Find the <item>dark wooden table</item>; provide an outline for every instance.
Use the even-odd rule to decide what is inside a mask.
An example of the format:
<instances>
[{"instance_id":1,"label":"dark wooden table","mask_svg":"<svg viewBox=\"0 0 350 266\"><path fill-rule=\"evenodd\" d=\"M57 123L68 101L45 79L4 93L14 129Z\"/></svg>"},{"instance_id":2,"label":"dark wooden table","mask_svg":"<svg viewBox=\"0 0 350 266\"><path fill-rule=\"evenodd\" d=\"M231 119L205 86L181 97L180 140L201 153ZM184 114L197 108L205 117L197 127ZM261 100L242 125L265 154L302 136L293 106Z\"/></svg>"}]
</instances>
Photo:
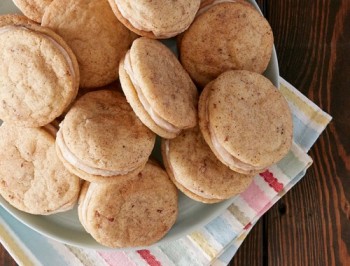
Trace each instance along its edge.
<instances>
[{"instance_id":1,"label":"dark wooden table","mask_svg":"<svg viewBox=\"0 0 350 266\"><path fill-rule=\"evenodd\" d=\"M280 74L323 109L333 116L333 121L309 153L315 162L302 180L260 220L243 244L230 265L350 265L350 123L350 0L259 0L258 2L274 31L275 41L280 67Z\"/></svg>"},{"instance_id":2,"label":"dark wooden table","mask_svg":"<svg viewBox=\"0 0 350 266\"><path fill-rule=\"evenodd\" d=\"M350 109L350 0L257 0L274 31L277 52L279 59L281 75L326 111L333 116L333 121L309 153L315 162L304 178L257 223L230 264L233 265L350 265ZM14 261L0 244L0 265L15 265Z\"/></svg>"}]
</instances>

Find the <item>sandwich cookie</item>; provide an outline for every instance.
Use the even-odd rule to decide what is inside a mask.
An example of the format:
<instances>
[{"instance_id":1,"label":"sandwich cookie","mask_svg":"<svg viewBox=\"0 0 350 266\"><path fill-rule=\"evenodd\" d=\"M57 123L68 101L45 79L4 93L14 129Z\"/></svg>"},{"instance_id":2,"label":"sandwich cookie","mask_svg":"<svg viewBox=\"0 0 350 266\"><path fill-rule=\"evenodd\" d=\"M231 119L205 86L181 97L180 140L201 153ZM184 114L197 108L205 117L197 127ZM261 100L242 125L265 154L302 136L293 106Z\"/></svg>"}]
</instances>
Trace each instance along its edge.
<instances>
[{"instance_id":1,"label":"sandwich cookie","mask_svg":"<svg viewBox=\"0 0 350 266\"><path fill-rule=\"evenodd\" d=\"M194 19L200 5L200 0L191 0L193 1L183 0L174 1L166 0L155 0L151 1L147 0L108 0L117 18L127 27L132 31L142 36L155 39L167 39L175 36L186 30L190 25Z\"/></svg>"},{"instance_id":2,"label":"sandwich cookie","mask_svg":"<svg viewBox=\"0 0 350 266\"><path fill-rule=\"evenodd\" d=\"M22 211L33 214L47 215L59 212L67 211L73 207L77 201L80 190L80 179L66 170L56 154L55 147L55 128L49 125L47 128L23 128L15 127L5 122L0 128L0 195L10 204Z\"/></svg>"},{"instance_id":3,"label":"sandwich cookie","mask_svg":"<svg viewBox=\"0 0 350 266\"><path fill-rule=\"evenodd\" d=\"M42 21L42 18L46 8L49 6L52 1L53 0L13 0L14 4L19 8L24 15L30 19L39 23Z\"/></svg>"},{"instance_id":4,"label":"sandwich cookie","mask_svg":"<svg viewBox=\"0 0 350 266\"><path fill-rule=\"evenodd\" d=\"M233 170L245 174L251 174L260 172L283 158L288 152L292 143L292 136L293 130L291 113L287 102L277 88L275 88L271 82L263 76L259 74L247 71L229 71L224 73L206 86L201 95L199 103L199 123L201 131L205 140L218 159Z\"/></svg>"},{"instance_id":5,"label":"sandwich cookie","mask_svg":"<svg viewBox=\"0 0 350 266\"><path fill-rule=\"evenodd\" d=\"M42 21L42 25L50 28L60 35L70 46L76 55L79 63L81 77L80 82L80 87L85 88L92 88L104 86L110 83L118 78L118 67L120 59L130 47L132 40L130 31L120 23L113 13L107 1L105 0L56 0L47 8Z\"/></svg>"},{"instance_id":6,"label":"sandwich cookie","mask_svg":"<svg viewBox=\"0 0 350 266\"><path fill-rule=\"evenodd\" d=\"M12 25L22 25L31 24L38 25L35 22L22 15L16 14L7 14L5 15L0 15L0 27L2 27Z\"/></svg>"},{"instance_id":7,"label":"sandwich cookie","mask_svg":"<svg viewBox=\"0 0 350 266\"><path fill-rule=\"evenodd\" d=\"M166 170L174 184L185 194L194 200L206 203L212 203L219 202L239 194L247 188L251 182L253 177L252 175L244 175L233 171L218 160L204 140L198 127L181 132L179 136L173 139L162 141L162 154L163 160Z\"/></svg>"},{"instance_id":8,"label":"sandwich cookie","mask_svg":"<svg viewBox=\"0 0 350 266\"><path fill-rule=\"evenodd\" d=\"M273 45L273 34L270 26L266 19L251 5L245 1L235 0L209 0L203 2L195 20L186 32L179 39L180 60L185 68L196 83L202 87L225 71L230 70L247 70L259 73L263 73L267 67L271 57Z\"/></svg>"},{"instance_id":9,"label":"sandwich cookie","mask_svg":"<svg viewBox=\"0 0 350 266\"><path fill-rule=\"evenodd\" d=\"M142 169L146 163L152 151L155 141L155 134L146 127L141 122L134 113L122 94L114 91L100 90L102 91L89 92L76 101L61 123L56 140L56 146L57 154L69 171L90 182L105 182L118 181L119 177L133 176L137 175Z\"/></svg>"},{"instance_id":10,"label":"sandwich cookie","mask_svg":"<svg viewBox=\"0 0 350 266\"><path fill-rule=\"evenodd\" d=\"M30 127L39 127L48 124L63 113L63 112L74 99L77 95L79 83L79 70L77 61L73 53L63 39L49 29L35 25L25 24L19 25L9 25L0 27L0 119L19 126Z\"/></svg>"},{"instance_id":11,"label":"sandwich cookie","mask_svg":"<svg viewBox=\"0 0 350 266\"><path fill-rule=\"evenodd\" d=\"M142 37L134 41L131 48L121 62L119 68L120 79L123 91L128 101L141 121L155 133L164 138L174 138L184 129L194 127L197 123L197 111L198 95L197 90L191 79L172 52L164 45L158 41Z\"/></svg>"},{"instance_id":12,"label":"sandwich cookie","mask_svg":"<svg viewBox=\"0 0 350 266\"><path fill-rule=\"evenodd\" d=\"M136 179L125 178L114 184L90 183L86 182L83 187L79 200L79 205L78 210L79 218L86 231L91 234L94 239L101 244L112 248L119 247L131 247L148 246L160 240L170 229L176 221L178 210L177 190L170 180L166 172L153 162L148 162L145 167L136 177Z\"/></svg>"}]
</instances>

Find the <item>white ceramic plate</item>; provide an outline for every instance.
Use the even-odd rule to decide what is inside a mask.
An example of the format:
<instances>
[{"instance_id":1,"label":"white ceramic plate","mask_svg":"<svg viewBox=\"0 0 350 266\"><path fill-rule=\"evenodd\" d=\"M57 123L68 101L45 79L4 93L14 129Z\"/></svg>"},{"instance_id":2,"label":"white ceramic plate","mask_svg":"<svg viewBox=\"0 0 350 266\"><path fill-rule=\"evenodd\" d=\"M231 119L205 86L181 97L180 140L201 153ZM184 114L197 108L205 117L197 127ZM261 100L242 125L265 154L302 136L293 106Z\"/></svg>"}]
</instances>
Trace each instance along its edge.
<instances>
[{"instance_id":1,"label":"white ceramic plate","mask_svg":"<svg viewBox=\"0 0 350 266\"><path fill-rule=\"evenodd\" d=\"M98 249L108 249L95 241L84 229L79 222L76 208L67 212L46 216L40 216L28 214L20 211L14 208L10 205L0 196L0 204L11 214L24 224L36 231L46 236L64 243L80 247ZM161 244L166 242L175 240L189 233L199 227L204 225L222 213L231 203L232 199L220 203L209 205L199 203L188 198L184 194L180 193L179 200L179 214L176 223L164 238L160 240L157 244ZM279 72L277 59L275 49L274 49L270 63L264 75L272 81L278 87ZM19 13L18 9L14 5L11 0L0 0L0 14ZM157 140L156 146L153 152L153 156L160 160L160 155L159 140ZM174 40L168 40L164 42L176 52L176 44ZM255 5L258 10L259 8L254 0L249 1Z\"/></svg>"}]
</instances>

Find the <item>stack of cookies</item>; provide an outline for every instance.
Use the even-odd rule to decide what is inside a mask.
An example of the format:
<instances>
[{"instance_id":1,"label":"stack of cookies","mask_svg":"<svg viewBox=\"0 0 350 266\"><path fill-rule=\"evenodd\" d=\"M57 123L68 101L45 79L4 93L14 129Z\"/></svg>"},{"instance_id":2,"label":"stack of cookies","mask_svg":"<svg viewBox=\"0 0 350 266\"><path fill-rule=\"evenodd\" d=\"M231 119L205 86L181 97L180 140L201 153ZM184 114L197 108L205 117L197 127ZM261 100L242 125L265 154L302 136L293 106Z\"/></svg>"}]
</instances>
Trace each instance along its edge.
<instances>
[{"instance_id":1,"label":"stack of cookies","mask_svg":"<svg viewBox=\"0 0 350 266\"><path fill-rule=\"evenodd\" d=\"M63 0L43 1L13 0L26 17L19 15L0 16L0 117L4 122L0 129L0 195L13 206L28 213L46 215L71 209L77 202L79 219L86 231L101 244L110 247L131 247L151 245L161 239L175 223L178 212L178 189L194 200L205 203L215 203L231 198L247 188L255 175L283 158L290 149L292 141L292 118L287 102L271 82L262 75L270 61L273 44L273 35L269 24L250 4L242 0L180 0L176 1L152 0ZM158 39L168 39L177 36L179 58ZM156 136L160 136L163 164L150 157L155 145Z\"/></svg>"}]
</instances>

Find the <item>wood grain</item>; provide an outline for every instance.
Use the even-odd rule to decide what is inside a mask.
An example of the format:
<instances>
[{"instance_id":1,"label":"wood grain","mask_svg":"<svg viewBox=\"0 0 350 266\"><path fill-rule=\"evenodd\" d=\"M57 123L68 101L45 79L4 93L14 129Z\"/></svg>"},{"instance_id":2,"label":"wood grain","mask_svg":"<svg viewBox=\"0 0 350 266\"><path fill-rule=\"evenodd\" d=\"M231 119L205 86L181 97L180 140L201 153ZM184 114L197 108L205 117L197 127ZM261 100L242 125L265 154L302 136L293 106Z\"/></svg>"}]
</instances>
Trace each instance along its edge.
<instances>
[{"instance_id":1,"label":"wood grain","mask_svg":"<svg viewBox=\"0 0 350 266\"><path fill-rule=\"evenodd\" d=\"M231 263L231 265L262 265L260 264L245 264L253 257L265 257L263 265L350 265L350 132L350 110L349 106L350 86L350 1L318 0L260 0L258 1L269 21L274 31L276 48L279 59L281 76L297 87L318 105L333 116L333 121L309 153L315 162L309 170L303 180L263 217L262 221L264 228L264 242L259 248L252 241L258 237L259 229L254 228L252 233L255 237L248 238Z\"/></svg>"},{"instance_id":2,"label":"wood grain","mask_svg":"<svg viewBox=\"0 0 350 266\"><path fill-rule=\"evenodd\" d=\"M264 244L264 222L262 218L260 221L258 221L243 243L235 257L232 261L230 265L235 266L249 265L250 266L260 266L264 265L264 252L263 248ZM246 256L246 254L251 254L254 256Z\"/></svg>"},{"instance_id":3,"label":"wood grain","mask_svg":"<svg viewBox=\"0 0 350 266\"><path fill-rule=\"evenodd\" d=\"M0 243L0 265L7 266L15 266L17 265L13 259L10 255L4 248Z\"/></svg>"}]
</instances>

